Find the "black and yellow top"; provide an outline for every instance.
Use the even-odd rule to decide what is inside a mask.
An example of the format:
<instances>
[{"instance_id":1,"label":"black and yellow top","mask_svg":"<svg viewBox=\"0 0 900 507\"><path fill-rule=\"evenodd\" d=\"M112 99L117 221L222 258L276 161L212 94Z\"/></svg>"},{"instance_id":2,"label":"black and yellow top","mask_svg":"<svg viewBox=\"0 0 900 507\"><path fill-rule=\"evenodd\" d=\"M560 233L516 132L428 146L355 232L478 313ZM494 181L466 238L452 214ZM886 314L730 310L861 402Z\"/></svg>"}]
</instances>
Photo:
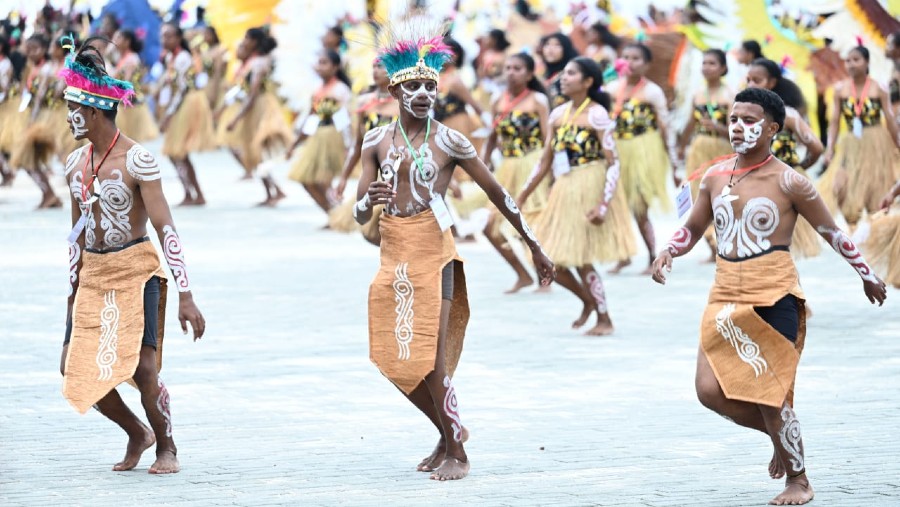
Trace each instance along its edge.
<instances>
[{"instance_id":1,"label":"black and yellow top","mask_svg":"<svg viewBox=\"0 0 900 507\"><path fill-rule=\"evenodd\" d=\"M798 143L792 131L783 129L776 134L772 141L771 150L772 154L779 160L792 167L800 166L801 162L797 149Z\"/></svg>"},{"instance_id":2,"label":"black and yellow top","mask_svg":"<svg viewBox=\"0 0 900 507\"><path fill-rule=\"evenodd\" d=\"M560 151L564 149L567 153L570 166L577 166L586 164L604 158L600 139L597 132L592 127L572 126L558 128L553 143L554 151Z\"/></svg>"},{"instance_id":3,"label":"black and yellow top","mask_svg":"<svg viewBox=\"0 0 900 507\"><path fill-rule=\"evenodd\" d=\"M466 104L461 98L454 94L449 92L447 93L439 93L437 96L434 107L434 119L438 121L442 121L454 115L465 112Z\"/></svg>"},{"instance_id":4,"label":"black and yellow top","mask_svg":"<svg viewBox=\"0 0 900 507\"><path fill-rule=\"evenodd\" d=\"M864 127L874 126L880 124L882 112L882 105L879 98L866 98L863 102L860 118ZM856 99L848 97L841 102L841 113L848 127L852 129L852 123L855 116L856 118Z\"/></svg>"},{"instance_id":5,"label":"black and yellow top","mask_svg":"<svg viewBox=\"0 0 900 507\"><path fill-rule=\"evenodd\" d=\"M543 147L543 134L541 130L539 114L519 111L513 111L498 122L495 131L497 135L501 152L504 157L522 157L535 150Z\"/></svg>"},{"instance_id":6,"label":"black and yellow top","mask_svg":"<svg viewBox=\"0 0 900 507\"><path fill-rule=\"evenodd\" d=\"M657 122L654 107L649 103L632 98L623 103L622 109L616 119L616 124L615 135L617 139L630 139L641 135L649 131L657 130Z\"/></svg>"},{"instance_id":7,"label":"black and yellow top","mask_svg":"<svg viewBox=\"0 0 900 507\"><path fill-rule=\"evenodd\" d=\"M334 98L326 97L314 103L314 112L320 119L319 125L322 126L332 125L333 123L332 117L340 108L339 103Z\"/></svg>"},{"instance_id":8,"label":"black and yellow top","mask_svg":"<svg viewBox=\"0 0 900 507\"><path fill-rule=\"evenodd\" d=\"M397 119L397 117L385 115L372 111L365 114L363 121L364 130L367 132L372 129L390 124Z\"/></svg>"},{"instance_id":9,"label":"black and yellow top","mask_svg":"<svg viewBox=\"0 0 900 507\"><path fill-rule=\"evenodd\" d=\"M557 107L564 104L569 101L569 98L562 94L561 89L561 82L558 76L548 84L548 91L551 98L550 103L550 109L552 110Z\"/></svg>"},{"instance_id":10,"label":"black and yellow top","mask_svg":"<svg viewBox=\"0 0 900 507\"><path fill-rule=\"evenodd\" d=\"M718 132L708 130L700 123L702 119L707 118L711 119L715 123L726 126L728 110L720 104L704 104L702 105L695 105L693 115L697 123L697 134L719 137Z\"/></svg>"}]
</instances>

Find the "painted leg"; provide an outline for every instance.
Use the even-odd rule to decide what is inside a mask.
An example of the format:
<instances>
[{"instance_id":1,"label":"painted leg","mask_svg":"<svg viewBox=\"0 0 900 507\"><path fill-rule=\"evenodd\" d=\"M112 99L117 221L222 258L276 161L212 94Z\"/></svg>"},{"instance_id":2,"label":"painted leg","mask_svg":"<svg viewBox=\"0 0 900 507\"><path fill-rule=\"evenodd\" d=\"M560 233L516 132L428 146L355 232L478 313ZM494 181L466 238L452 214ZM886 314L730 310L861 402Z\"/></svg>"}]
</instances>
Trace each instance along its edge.
<instances>
[{"instance_id":1,"label":"painted leg","mask_svg":"<svg viewBox=\"0 0 900 507\"><path fill-rule=\"evenodd\" d=\"M570 269L558 267L555 281L578 297L583 302L583 309L581 314L577 320L572 323L572 329L580 329L587 321L590 316L595 310L596 306L585 286L581 284L571 271Z\"/></svg>"},{"instance_id":2,"label":"painted leg","mask_svg":"<svg viewBox=\"0 0 900 507\"><path fill-rule=\"evenodd\" d=\"M156 440L153 432L137 418L135 414L127 407L118 392L114 389L93 406L96 410L123 429L128 436L125 457L113 466L112 471L125 471L133 469L138 464L143 452L154 444ZM68 349L68 345L63 347L60 369L61 373L65 375L64 368Z\"/></svg>"},{"instance_id":3,"label":"painted leg","mask_svg":"<svg viewBox=\"0 0 900 507\"><path fill-rule=\"evenodd\" d=\"M446 443L443 436L443 429L437 406L438 405L432 397L424 381L409 394L403 393L406 398L428 418L439 432L439 440L433 452L422 460L417 467L417 471L426 472L431 472L441 464L445 458L446 452ZM468 431L463 427L463 443L468 439Z\"/></svg>"},{"instance_id":4,"label":"painted leg","mask_svg":"<svg viewBox=\"0 0 900 507\"><path fill-rule=\"evenodd\" d=\"M156 352L152 347L142 346L140 356L140 362L133 378L141 393L141 401L157 441L156 460L149 470L150 474L162 474L177 473L180 469L177 457L177 450L172 435L172 421L170 409L170 398L167 388L157 374L156 365Z\"/></svg>"},{"instance_id":5,"label":"painted leg","mask_svg":"<svg viewBox=\"0 0 900 507\"><path fill-rule=\"evenodd\" d=\"M595 270L592 265L589 265L578 268L578 272L582 280L583 284L588 290L592 298L597 316L597 324L591 329L584 334L592 336L603 336L612 334L614 330L608 311L605 289L599 275Z\"/></svg>"},{"instance_id":6,"label":"painted leg","mask_svg":"<svg viewBox=\"0 0 900 507\"><path fill-rule=\"evenodd\" d=\"M803 444L798 420L791 406L786 403L780 408L759 405L759 407L765 421L767 429L775 444L775 450L787 470L787 477L784 491L768 503L772 505L801 505L813 500L814 492L806 475Z\"/></svg>"},{"instance_id":7,"label":"painted leg","mask_svg":"<svg viewBox=\"0 0 900 507\"><path fill-rule=\"evenodd\" d=\"M512 267L518 277L516 283L504 294L513 294L524 288L533 284L534 280L522 263L515 254L507 241L504 237L494 230L494 223L501 218L496 213L492 215L487 226L484 230L484 233L489 242L506 262Z\"/></svg>"},{"instance_id":8,"label":"painted leg","mask_svg":"<svg viewBox=\"0 0 900 507\"><path fill-rule=\"evenodd\" d=\"M205 198L200 188L199 183L194 166L188 157L185 157L184 163L185 165L187 180L193 192L194 198L192 205L205 205L206 203Z\"/></svg>"},{"instance_id":9,"label":"painted leg","mask_svg":"<svg viewBox=\"0 0 900 507\"><path fill-rule=\"evenodd\" d=\"M458 480L467 476L470 466L463 446L464 428L460 419L455 389L445 367L445 345L451 302L443 299L441 309L441 317L435 368L425 379L425 383L430 393L441 424L442 437L446 445L446 453L443 462L432 473L431 478L435 480Z\"/></svg>"}]
</instances>

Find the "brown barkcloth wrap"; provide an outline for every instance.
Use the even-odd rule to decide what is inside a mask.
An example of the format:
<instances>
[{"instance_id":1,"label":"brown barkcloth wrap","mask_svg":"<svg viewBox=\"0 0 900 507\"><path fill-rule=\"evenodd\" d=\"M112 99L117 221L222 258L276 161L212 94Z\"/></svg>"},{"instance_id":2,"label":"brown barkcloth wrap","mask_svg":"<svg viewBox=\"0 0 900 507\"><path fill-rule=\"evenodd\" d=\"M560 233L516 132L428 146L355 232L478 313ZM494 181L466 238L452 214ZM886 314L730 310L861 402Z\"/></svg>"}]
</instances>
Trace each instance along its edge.
<instances>
[{"instance_id":1,"label":"brown barkcloth wrap","mask_svg":"<svg viewBox=\"0 0 900 507\"><path fill-rule=\"evenodd\" d=\"M139 362L144 326L143 292L146 282L153 276L160 277L160 299L158 312L157 369L161 367L163 344L166 295L166 278L156 251L148 240L119 251L101 254L85 252L73 309L73 329L65 366L62 394L82 414L120 384L131 379Z\"/></svg>"},{"instance_id":2,"label":"brown barkcloth wrap","mask_svg":"<svg viewBox=\"0 0 900 507\"><path fill-rule=\"evenodd\" d=\"M701 325L701 347L724 393L727 398L781 408L785 401L792 402L793 386L806 332L805 302L791 254L786 251L774 251L738 262L717 258L715 279ZM799 307L799 328L796 343L792 343L755 313L754 307L770 307L787 294L796 296Z\"/></svg>"},{"instance_id":3,"label":"brown barkcloth wrap","mask_svg":"<svg viewBox=\"0 0 900 507\"><path fill-rule=\"evenodd\" d=\"M452 377L460 359L469 312L464 272L450 229L442 232L432 211L428 210L411 217L397 217L384 214L380 221L381 243L381 266L370 287L369 308L370 359L389 380L408 395L435 369L441 308L441 270L450 262L458 262L454 267L454 290L444 348L446 373Z\"/></svg>"}]
</instances>

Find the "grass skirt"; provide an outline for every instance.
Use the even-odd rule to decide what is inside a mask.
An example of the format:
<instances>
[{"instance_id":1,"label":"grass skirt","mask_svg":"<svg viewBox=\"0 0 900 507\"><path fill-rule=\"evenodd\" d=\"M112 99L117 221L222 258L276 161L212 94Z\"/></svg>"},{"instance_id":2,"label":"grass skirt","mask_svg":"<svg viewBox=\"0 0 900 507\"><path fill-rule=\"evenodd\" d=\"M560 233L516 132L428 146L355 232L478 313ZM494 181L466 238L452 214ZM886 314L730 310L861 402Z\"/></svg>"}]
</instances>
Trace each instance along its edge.
<instances>
[{"instance_id":1,"label":"grass skirt","mask_svg":"<svg viewBox=\"0 0 900 507\"><path fill-rule=\"evenodd\" d=\"M821 194L832 193L841 212L849 223L853 224L859 221L863 210L873 213L879 209L881 199L897 178L897 151L886 127L882 125L863 128L862 138L857 138L851 133L845 133L840 136L836 146L835 155L823 180L830 178L830 182L825 188L821 188L826 183L820 183Z\"/></svg>"},{"instance_id":2,"label":"grass skirt","mask_svg":"<svg viewBox=\"0 0 900 507\"><path fill-rule=\"evenodd\" d=\"M40 111L36 120L27 127L24 132L14 143L10 164L11 168L22 168L28 170L37 170L48 164L57 152L58 146L59 130L54 121L56 117L51 109L45 108ZM25 111L26 118L30 117L31 113L30 109Z\"/></svg>"},{"instance_id":3,"label":"grass skirt","mask_svg":"<svg viewBox=\"0 0 900 507\"><path fill-rule=\"evenodd\" d=\"M868 237L861 247L868 261L878 275L888 284L900 289L900 205L896 204L887 214L880 214L872 219Z\"/></svg>"},{"instance_id":4,"label":"grass skirt","mask_svg":"<svg viewBox=\"0 0 900 507\"><path fill-rule=\"evenodd\" d=\"M817 257L821 252L821 247L820 236L806 219L798 214L793 233L790 251L795 259ZM805 177L809 178L806 170L799 166L793 168Z\"/></svg>"},{"instance_id":5,"label":"grass skirt","mask_svg":"<svg viewBox=\"0 0 900 507\"><path fill-rule=\"evenodd\" d=\"M350 198L331 209L328 214L328 225L330 230L343 233L350 233L360 229L360 227L353 216L353 210L356 204L354 199Z\"/></svg>"},{"instance_id":6,"label":"grass skirt","mask_svg":"<svg viewBox=\"0 0 900 507\"><path fill-rule=\"evenodd\" d=\"M136 142L141 143L153 140L159 137L160 133L157 125L146 103L142 103L129 107L122 107L117 114L117 124L122 133Z\"/></svg>"},{"instance_id":7,"label":"grass skirt","mask_svg":"<svg viewBox=\"0 0 900 507\"><path fill-rule=\"evenodd\" d=\"M205 93L201 90L193 90L188 92L178 110L169 122L161 151L163 155L176 159L183 159L191 153L211 150L217 148L216 137L213 122L213 115Z\"/></svg>"},{"instance_id":8,"label":"grass skirt","mask_svg":"<svg viewBox=\"0 0 900 507\"><path fill-rule=\"evenodd\" d=\"M334 177L340 174L347 154L343 136L333 125L319 126L315 133L304 141L304 145L295 160L289 173L289 178L303 184L325 184L330 185Z\"/></svg>"},{"instance_id":9,"label":"grass skirt","mask_svg":"<svg viewBox=\"0 0 900 507\"><path fill-rule=\"evenodd\" d=\"M22 133L27 129L28 123L28 117L27 113L20 113L18 110L20 99L18 95L15 95L6 99L0 106L0 150L6 153L11 153L21 138Z\"/></svg>"},{"instance_id":10,"label":"grass skirt","mask_svg":"<svg viewBox=\"0 0 900 507\"><path fill-rule=\"evenodd\" d=\"M223 120L220 125L219 140L239 153L245 166L252 169L256 167L263 162L283 155L292 141L292 133L282 113L281 105L276 96L270 91L259 95L251 108L230 133L226 129L227 125L240 111L240 105L235 109L229 107L223 114Z\"/></svg>"},{"instance_id":11,"label":"grass skirt","mask_svg":"<svg viewBox=\"0 0 900 507\"><path fill-rule=\"evenodd\" d=\"M585 165L573 167L571 171L557 179L551 189L546 207L534 225L535 232L547 254L557 266L569 268L589 265L595 262L610 262L633 256L638 252L631 224L631 217L622 187L618 187L610 204L605 222L601 225L591 224L585 215L601 201L606 175L606 164L600 160Z\"/></svg>"},{"instance_id":12,"label":"grass skirt","mask_svg":"<svg viewBox=\"0 0 900 507\"><path fill-rule=\"evenodd\" d=\"M505 157L494 175L498 183L508 191L512 197L516 198L523 189L536 164L540 162L543 153L543 149L536 149L522 157ZM533 222L546 207L549 194L549 178L545 178L529 197L520 209L527 222ZM494 235L499 234L502 224L508 224L492 203L487 204L492 215L488 233Z\"/></svg>"},{"instance_id":13,"label":"grass skirt","mask_svg":"<svg viewBox=\"0 0 900 507\"><path fill-rule=\"evenodd\" d=\"M667 191L666 182L667 175L671 169L671 164L662 138L658 131L650 131L630 139L617 139L616 143L621 167L621 177L619 183L624 189L628 205L631 211L642 214L646 213L649 205L656 204L661 210L668 211L671 207L671 202Z\"/></svg>"}]
</instances>

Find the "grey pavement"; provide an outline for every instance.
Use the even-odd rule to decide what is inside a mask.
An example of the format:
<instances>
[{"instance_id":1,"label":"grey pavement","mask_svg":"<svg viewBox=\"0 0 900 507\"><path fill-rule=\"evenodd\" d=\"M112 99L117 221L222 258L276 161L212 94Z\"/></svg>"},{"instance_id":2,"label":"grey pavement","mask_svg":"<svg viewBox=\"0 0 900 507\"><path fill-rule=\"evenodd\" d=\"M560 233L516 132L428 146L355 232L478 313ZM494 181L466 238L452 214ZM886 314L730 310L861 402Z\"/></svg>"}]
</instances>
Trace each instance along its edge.
<instances>
[{"instance_id":1,"label":"grey pavement","mask_svg":"<svg viewBox=\"0 0 900 507\"><path fill-rule=\"evenodd\" d=\"M286 165L277 172L290 196L277 210L252 208L263 197L260 183L237 181L241 170L222 152L195 157L209 206L175 211L197 302L208 320L207 336L196 344L178 331L176 305L169 305L163 376L172 395L174 430L183 472L162 478L146 474L154 453L146 453L135 471L116 473L109 470L123 455L126 440L123 432L94 411L80 417L63 399L58 364L64 329L69 218L67 210L31 212L39 194L23 172L12 189L0 189L0 480L0 506L91 505L321 505L762 506L782 488L766 474L772 447L765 436L733 425L700 406L693 389L698 324L714 271L700 262L706 246L677 262L666 288L638 275L644 257L620 277L604 276L617 333L609 338L586 338L568 327L581 308L574 298L557 286L550 294L502 295L514 276L484 241L458 246L466 264L472 314L464 354L455 379L463 421L470 430L471 475L463 481L439 484L414 468L436 443L436 431L367 360L367 287L377 268L378 252L359 237L319 230L325 219L297 185L284 179ZM813 314L798 378L796 407L803 429L809 473L818 496L813 505L900 506L900 312L896 311L900 293L893 289L884 308L871 307L853 270L831 251L798 265ZM661 245L676 227L675 216L657 216L656 231ZM163 175L166 194L177 203L182 195L169 167ZM142 415L136 390L122 386L125 401Z\"/></svg>"}]
</instances>

